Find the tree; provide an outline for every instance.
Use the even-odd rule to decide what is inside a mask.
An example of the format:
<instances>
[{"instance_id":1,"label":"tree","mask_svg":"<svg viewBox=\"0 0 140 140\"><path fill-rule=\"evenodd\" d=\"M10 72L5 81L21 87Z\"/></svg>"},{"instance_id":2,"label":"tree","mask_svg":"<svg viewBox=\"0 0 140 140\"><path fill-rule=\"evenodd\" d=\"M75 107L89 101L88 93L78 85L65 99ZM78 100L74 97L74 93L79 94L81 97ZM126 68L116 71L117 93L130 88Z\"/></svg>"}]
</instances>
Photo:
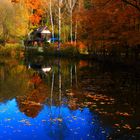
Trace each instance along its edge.
<instances>
[{"instance_id":1,"label":"tree","mask_svg":"<svg viewBox=\"0 0 140 140\"><path fill-rule=\"evenodd\" d=\"M30 21L32 25L36 25L40 24L41 18L43 14L43 12L42 8L43 10L42 6L43 8L42 1L43 0L26 0L25 2L29 11L29 13Z\"/></svg>"},{"instance_id":2,"label":"tree","mask_svg":"<svg viewBox=\"0 0 140 140\"><path fill-rule=\"evenodd\" d=\"M15 36L17 38L21 38L21 37L23 38L28 32L28 27L29 19L28 10L27 8L24 0L21 0L17 2L13 2L12 5L14 12L14 24L15 22L14 27L15 28L13 34L14 32L13 36Z\"/></svg>"},{"instance_id":3,"label":"tree","mask_svg":"<svg viewBox=\"0 0 140 140\"><path fill-rule=\"evenodd\" d=\"M76 4L77 0L66 0L66 6L68 10L68 11L70 14L70 31L71 45L73 42L73 11Z\"/></svg>"},{"instance_id":4,"label":"tree","mask_svg":"<svg viewBox=\"0 0 140 140\"><path fill-rule=\"evenodd\" d=\"M96 51L103 51L102 55L107 49L107 51L111 51L113 49L122 49L122 51L129 46L134 46L140 43L138 39L140 35L139 22L140 13L134 8L132 6L122 2L121 0L113 1L108 1L108 3L104 3L104 1L100 0L100 4L99 1L93 1L93 7L92 5L90 9L82 8L84 9L80 10L79 17L80 21L79 30L78 36L79 40L83 40L86 45L89 52ZM137 36L133 35L136 34Z\"/></svg>"},{"instance_id":5,"label":"tree","mask_svg":"<svg viewBox=\"0 0 140 140\"><path fill-rule=\"evenodd\" d=\"M50 17L52 29L52 34L53 42L54 44L54 26L53 17L52 13L53 15L52 10L52 0L50 0L49 8L50 10Z\"/></svg>"},{"instance_id":6,"label":"tree","mask_svg":"<svg viewBox=\"0 0 140 140\"><path fill-rule=\"evenodd\" d=\"M5 0L6 1L2 1L0 7L0 14L1 12L0 16L0 20L1 18L0 23L0 34L1 38L4 40L5 43L10 37L11 35L12 37L12 33L14 30L12 23L14 22L14 11L12 7L12 5L10 5L9 1Z\"/></svg>"},{"instance_id":7,"label":"tree","mask_svg":"<svg viewBox=\"0 0 140 140\"><path fill-rule=\"evenodd\" d=\"M61 35L61 30L62 16L62 10L61 12L63 5L63 0L59 0L58 3L58 51L60 49Z\"/></svg>"}]
</instances>

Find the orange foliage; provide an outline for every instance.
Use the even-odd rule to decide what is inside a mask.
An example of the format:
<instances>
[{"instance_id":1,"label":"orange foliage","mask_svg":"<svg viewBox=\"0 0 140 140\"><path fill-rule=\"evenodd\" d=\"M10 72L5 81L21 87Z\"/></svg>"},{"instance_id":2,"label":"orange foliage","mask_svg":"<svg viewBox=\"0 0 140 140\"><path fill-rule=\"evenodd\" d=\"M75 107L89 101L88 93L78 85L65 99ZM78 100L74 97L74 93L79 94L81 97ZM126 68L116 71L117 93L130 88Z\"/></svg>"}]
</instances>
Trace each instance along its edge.
<instances>
[{"instance_id":1,"label":"orange foliage","mask_svg":"<svg viewBox=\"0 0 140 140\"><path fill-rule=\"evenodd\" d=\"M34 24L39 24L39 23L41 19L41 17L37 15L34 14L30 16L30 20L34 26Z\"/></svg>"},{"instance_id":2,"label":"orange foliage","mask_svg":"<svg viewBox=\"0 0 140 140\"><path fill-rule=\"evenodd\" d=\"M44 13L42 8L43 4L42 4L41 0L26 0L26 4L29 10L31 10L30 20L33 25L39 24L42 16Z\"/></svg>"},{"instance_id":3,"label":"orange foliage","mask_svg":"<svg viewBox=\"0 0 140 140\"><path fill-rule=\"evenodd\" d=\"M25 113L28 116L33 118L36 117L42 108L43 107L42 104L46 99L47 97L48 87L47 89L46 83L43 82L43 81L38 74L34 74L32 78L29 82L29 84L33 84L34 86L34 88L29 90L30 91L26 94L28 95L20 96L19 96L15 99L17 100L20 111Z\"/></svg>"},{"instance_id":4,"label":"orange foliage","mask_svg":"<svg viewBox=\"0 0 140 140\"><path fill-rule=\"evenodd\" d=\"M80 49L82 49L86 48L85 44L82 42L78 42L77 44Z\"/></svg>"},{"instance_id":5,"label":"orange foliage","mask_svg":"<svg viewBox=\"0 0 140 140\"><path fill-rule=\"evenodd\" d=\"M36 9L40 7L41 5L41 1L39 0L28 0L27 3L28 7L34 9Z\"/></svg>"},{"instance_id":6,"label":"orange foliage","mask_svg":"<svg viewBox=\"0 0 140 140\"><path fill-rule=\"evenodd\" d=\"M81 60L80 59L79 66L79 67L83 67L88 66L88 65L87 61Z\"/></svg>"},{"instance_id":7,"label":"orange foliage","mask_svg":"<svg viewBox=\"0 0 140 140\"><path fill-rule=\"evenodd\" d=\"M97 2L97 6L95 2L93 8L89 9L83 9L78 12L79 30L78 38L82 40L83 40L84 43L94 47L95 46L102 49L102 47L106 48L110 47L115 44L124 45L126 44L126 42L130 45L135 45L140 44L140 42L138 38L140 37L139 21L140 13L137 9L130 5L128 5L120 0L115 0L114 2L110 2L104 6L102 6L104 2L105 1L101 0L99 6L99 2ZM82 46L83 45L79 46L82 47Z\"/></svg>"}]
</instances>

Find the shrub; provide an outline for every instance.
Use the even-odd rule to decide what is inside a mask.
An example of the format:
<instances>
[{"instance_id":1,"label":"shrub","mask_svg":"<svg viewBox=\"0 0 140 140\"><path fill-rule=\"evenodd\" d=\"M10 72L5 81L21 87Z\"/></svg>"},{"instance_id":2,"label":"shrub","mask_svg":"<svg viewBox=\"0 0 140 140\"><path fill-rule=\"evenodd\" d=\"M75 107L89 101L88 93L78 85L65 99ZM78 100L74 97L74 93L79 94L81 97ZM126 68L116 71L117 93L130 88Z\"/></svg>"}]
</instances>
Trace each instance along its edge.
<instances>
[{"instance_id":1,"label":"shrub","mask_svg":"<svg viewBox=\"0 0 140 140\"><path fill-rule=\"evenodd\" d=\"M21 48L19 44L7 44L4 46L0 46L0 55L8 56L17 57L20 53Z\"/></svg>"}]
</instances>

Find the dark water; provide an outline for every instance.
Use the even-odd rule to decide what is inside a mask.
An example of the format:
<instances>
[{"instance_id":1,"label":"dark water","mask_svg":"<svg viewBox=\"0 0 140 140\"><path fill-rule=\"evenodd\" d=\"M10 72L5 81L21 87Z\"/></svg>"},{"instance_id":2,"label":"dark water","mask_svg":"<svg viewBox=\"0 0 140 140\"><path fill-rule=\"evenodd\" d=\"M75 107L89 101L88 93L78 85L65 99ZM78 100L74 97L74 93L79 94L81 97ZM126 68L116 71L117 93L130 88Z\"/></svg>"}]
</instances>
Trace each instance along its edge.
<instances>
[{"instance_id":1,"label":"dark water","mask_svg":"<svg viewBox=\"0 0 140 140\"><path fill-rule=\"evenodd\" d=\"M104 64L100 64L96 62L81 60L72 60L53 58L46 58L42 56L35 56L31 58L21 59L16 60L9 58L1 58L0 61L0 140L17 140L21 139L32 140L105 140L109 139L112 140L134 140L140 139L140 104L139 100L140 88L140 74L139 67L119 66ZM52 68L45 73L41 69L43 67Z\"/></svg>"}]
</instances>

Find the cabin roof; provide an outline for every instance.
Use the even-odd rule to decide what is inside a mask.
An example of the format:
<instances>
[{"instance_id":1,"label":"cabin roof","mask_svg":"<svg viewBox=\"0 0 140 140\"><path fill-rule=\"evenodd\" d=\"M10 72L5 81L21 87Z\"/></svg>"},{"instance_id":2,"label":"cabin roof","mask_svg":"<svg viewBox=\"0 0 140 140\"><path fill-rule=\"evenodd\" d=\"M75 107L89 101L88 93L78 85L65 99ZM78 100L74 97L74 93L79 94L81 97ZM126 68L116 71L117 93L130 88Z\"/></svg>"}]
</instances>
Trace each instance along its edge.
<instances>
[{"instance_id":1,"label":"cabin roof","mask_svg":"<svg viewBox=\"0 0 140 140\"><path fill-rule=\"evenodd\" d=\"M29 35L33 35L42 34L51 34L51 33L47 26L42 26L40 27L36 29L35 29L29 33Z\"/></svg>"},{"instance_id":2,"label":"cabin roof","mask_svg":"<svg viewBox=\"0 0 140 140\"><path fill-rule=\"evenodd\" d=\"M38 28L37 28L35 32L36 33L46 34L50 34L51 33L48 28L47 26L42 26Z\"/></svg>"}]
</instances>

